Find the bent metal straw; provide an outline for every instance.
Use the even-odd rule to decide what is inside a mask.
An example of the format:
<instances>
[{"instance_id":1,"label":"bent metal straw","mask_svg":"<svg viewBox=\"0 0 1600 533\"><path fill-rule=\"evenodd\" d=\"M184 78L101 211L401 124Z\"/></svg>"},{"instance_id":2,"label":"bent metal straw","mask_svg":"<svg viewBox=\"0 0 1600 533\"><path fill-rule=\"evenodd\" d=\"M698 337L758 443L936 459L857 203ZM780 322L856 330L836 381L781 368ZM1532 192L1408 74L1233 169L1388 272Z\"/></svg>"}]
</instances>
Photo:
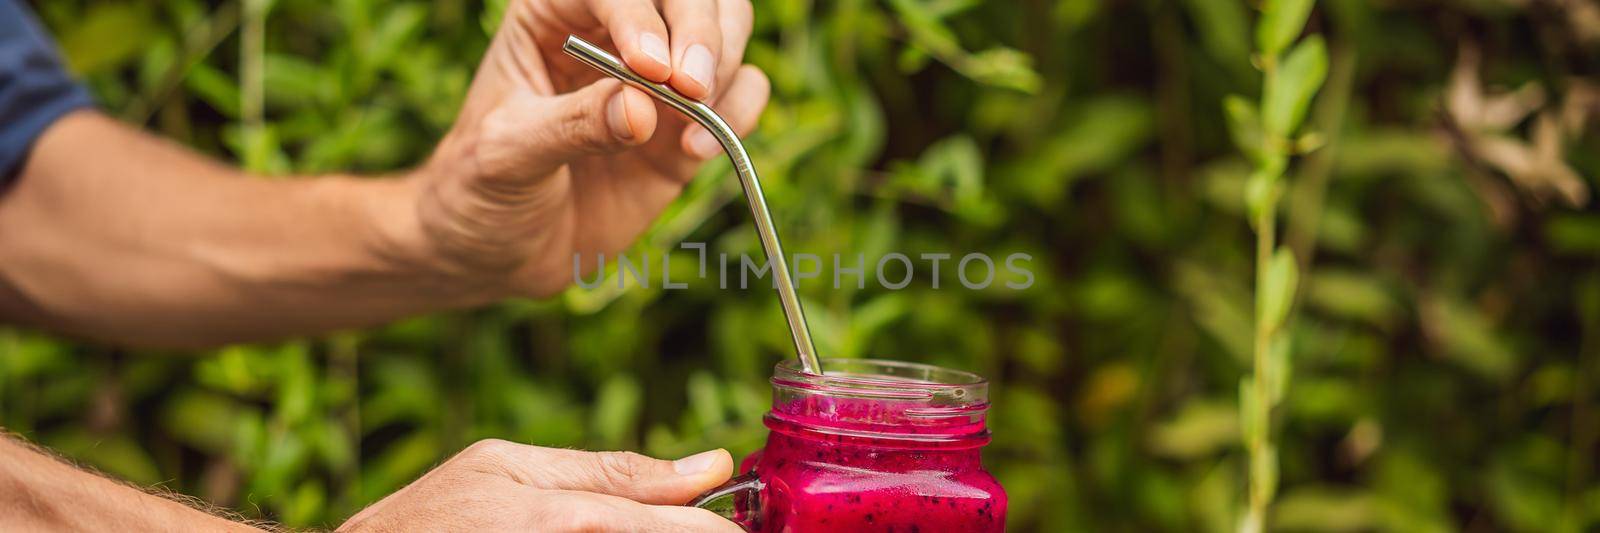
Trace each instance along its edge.
<instances>
[{"instance_id":1,"label":"bent metal straw","mask_svg":"<svg viewBox=\"0 0 1600 533\"><path fill-rule=\"evenodd\" d=\"M777 233L773 225L758 178L750 158L737 134L715 111L705 104L683 96L667 86L649 81L629 69L619 58L576 36L569 35L562 49L569 55L609 76L642 90L703 126L716 138L732 162L753 216L760 240L777 285L777 290L799 359L805 372L819 375L823 373L810 337L802 306L795 291Z\"/></svg>"}]
</instances>

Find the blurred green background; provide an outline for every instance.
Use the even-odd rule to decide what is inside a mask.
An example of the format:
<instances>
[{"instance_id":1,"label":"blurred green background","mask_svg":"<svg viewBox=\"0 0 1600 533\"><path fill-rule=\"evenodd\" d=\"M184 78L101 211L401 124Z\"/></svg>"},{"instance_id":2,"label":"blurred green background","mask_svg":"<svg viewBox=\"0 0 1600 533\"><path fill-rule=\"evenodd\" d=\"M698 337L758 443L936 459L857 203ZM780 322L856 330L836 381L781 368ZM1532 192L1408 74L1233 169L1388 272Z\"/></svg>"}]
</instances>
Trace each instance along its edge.
<instances>
[{"instance_id":1,"label":"blurred green background","mask_svg":"<svg viewBox=\"0 0 1600 533\"><path fill-rule=\"evenodd\" d=\"M1038 282L1029 290L962 291L949 271L936 292L924 276L906 290L805 290L817 342L828 356L907 358L976 371L993 379L992 443L985 458L1011 495L1010 525L1016 530L1231 531L1246 491L1235 396L1250 359L1253 238L1242 207L1248 164L1229 140L1221 102L1228 93L1257 97L1261 74L1251 64L1252 3L1232 0L833 0L755 0L757 28L746 59L770 73L775 94L752 145L790 253L1032 253ZM1600 528L1600 215L1588 198L1600 169L1600 7L1585 0L1322 0L1306 29L1328 39L1330 72L1307 123L1327 144L1292 165L1280 232L1305 265L1292 333L1294 382L1277 414L1283 477L1272 524L1286 531L1580 531ZM331 526L478 438L495 437L549 446L637 450L668 458L718 446L742 455L761 445L770 365L791 352L775 297L766 290L616 288L610 284L553 299L410 319L373 330L195 353L140 352L0 328L0 425L135 484L157 484L288 526ZM34 5L108 113L252 170L275 174L349 170L380 173L419 162L449 125L506 1L290 0L96 2L51 0ZM760 256L736 184L723 161L712 164L632 252L658 254L685 239ZM673 265L692 278L694 252L678 249Z\"/></svg>"}]
</instances>

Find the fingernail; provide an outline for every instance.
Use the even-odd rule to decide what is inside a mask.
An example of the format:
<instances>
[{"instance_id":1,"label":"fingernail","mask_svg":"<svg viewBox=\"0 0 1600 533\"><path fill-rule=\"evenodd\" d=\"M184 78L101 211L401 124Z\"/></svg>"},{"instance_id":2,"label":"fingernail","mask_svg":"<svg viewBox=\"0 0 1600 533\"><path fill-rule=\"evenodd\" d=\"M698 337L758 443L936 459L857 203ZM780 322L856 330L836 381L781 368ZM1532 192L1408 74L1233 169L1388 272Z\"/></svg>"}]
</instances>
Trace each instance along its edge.
<instances>
[{"instance_id":1,"label":"fingernail","mask_svg":"<svg viewBox=\"0 0 1600 533\"><path fill-rule=\"evenodd\" d=\"M709 132L702 127L697 129L690 134L689 143L694 154L700 158L705 159L715 156L720 150L720 144Z\"/></svg>"},{"instance_id":2,"label":"fingernail","mask_svg":"<svg viewBox=\"0 0 1600 533\"><path fill-rule=\"evenodd\" d=\"M670 68L671 63L670 56L665 40L661 37L653 33L643 33L639 39L639 45L642 52L648 57L662 65Z\"/></svg>"},{"instance_id":3,"label":"fingernail","mask_svg":"<svg viewBox=\"0 0 1600 533\"><path fill-rule=\"evenodd\" d=\"M698 474L708 471L715 463L720 454L720 450L711 450L679 459L673 462L674 469L677 474L686 476Z\"/></svg>"},{"instance_id":4,"label":"fingernail","mask_svg":"<svg viewBox=\"0 0 1600 533\"><path fill-rule=\"evenodd\" d=\"M704 45L694 44L685 53L682 66L683 72L709 92L711 88L711 81L713 77L713 60L710 52Z\"/></svg>"},{"instance_id":5,"label":"fingernail","mask_svg":"<svg viewBox=\"0 0 1600 533\"><path fill-rule=\"evenodd\" d=\"M619 91L610 98L606 106L606 120L613 133L625 140L631 140L633 135L627 119L624 100L624 91Z\"/></svg>"}]
</instances>

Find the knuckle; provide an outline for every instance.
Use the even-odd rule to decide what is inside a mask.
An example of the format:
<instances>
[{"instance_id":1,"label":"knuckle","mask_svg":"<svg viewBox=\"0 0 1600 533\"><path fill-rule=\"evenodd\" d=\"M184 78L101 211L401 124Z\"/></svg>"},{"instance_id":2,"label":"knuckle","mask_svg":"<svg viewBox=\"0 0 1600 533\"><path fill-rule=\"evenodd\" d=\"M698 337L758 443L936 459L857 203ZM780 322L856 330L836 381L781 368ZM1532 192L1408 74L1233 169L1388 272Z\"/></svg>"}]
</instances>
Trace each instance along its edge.
<instances>
[{"instance_id":1,"label":"knuckle","mask_svg":"<svg viewBox=\"0 0 1600 533\"><path fill-rule=\"evenodd\" d=\"M537 147L538 151L534 156L537 160L544 161L574 150L580 150L593 143L584 128L584 112L580 108L584 105L580 104L571 109L548 116L544 119L539 127L531 129L527 132L530 146Z\"/></svg>"},{"instance_id":2,"label":"knuckle","mask_svg":"<svg viewBox=\"0 0 1600 533\"><path fill-rule=\"evenodd\" d=\"M590 140L587 126L588 104L583 104L573 113L563 115L553 130L559 138L582 142Z\"/></svg>"},{"instance_id":3,"label":"knuckle","mask_svg":"<svg viewBox=\"0 0 1600 533\"><path fill-rule=\"evenodd\" d=\"M635 484L643 478L644 472L643 466L647 458L637 453L622 451L610 451L606 452L599 452L598 459L601 474L606 482L614 486L625 486Z\"/></svg>"},{"instance_id":4,"label":"knuckle","mask_svg":"<svg viewBox=\"0 0 1600 533\"><path fill-rule=\"evenodd\" d=\"M460 455L470 459L488 459L503 456L514 444L506 440L490 438L477 441L467 447Z\"/></svg>"},{"instance_id":5,"label":"knuckle","mask_svg":"<svg viewBox=\"0 0 1600 533\"><path fill-rule=\"evenodd\" d=\"M612 137L609 127L605 126L605 106L610 93L606 91L600 91L603 96L598 98L583 98L576 102L568 112L560 114L549 133L556 137L549 141L557 143L573 143L581 147L591 147L607 143Z\"/></svg>"}]
</instances>

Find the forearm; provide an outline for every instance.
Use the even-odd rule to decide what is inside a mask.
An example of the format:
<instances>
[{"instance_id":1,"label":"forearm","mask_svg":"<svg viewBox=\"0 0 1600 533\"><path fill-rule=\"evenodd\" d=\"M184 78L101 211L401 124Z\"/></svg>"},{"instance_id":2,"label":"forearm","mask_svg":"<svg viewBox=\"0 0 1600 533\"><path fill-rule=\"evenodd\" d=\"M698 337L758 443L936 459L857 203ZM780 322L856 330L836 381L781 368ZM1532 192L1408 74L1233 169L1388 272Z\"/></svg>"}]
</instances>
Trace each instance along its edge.
<instances>
[{"instance_id":1,"label":"forearm","mask_svg":"<svg viewBox=\"0 0 1600 533\"><path fill-rule=\"evenodd\" d=\"M229 521L159 496L153 495L72 467L0 434L0 530L15 531L260 531L241 523Z\"/></svg>"},{"instance_id":2,"label":"forearm","mask_svg":"<svg viewBox=\"0 0 1600 533\"><path fill-rule=\"evenodd\" d=\"M473 304L487 299L485 292L427 262L412 247L418 230L405 226L416 217L395 210L415 209L409 180L329 177L310 179L256 179L95 113L81 112L63 118L42 136L15 184L0 197L0 318L135 345L175 346L204 345L366 325L415 312Z\"/></svg>"}]
</instances>

